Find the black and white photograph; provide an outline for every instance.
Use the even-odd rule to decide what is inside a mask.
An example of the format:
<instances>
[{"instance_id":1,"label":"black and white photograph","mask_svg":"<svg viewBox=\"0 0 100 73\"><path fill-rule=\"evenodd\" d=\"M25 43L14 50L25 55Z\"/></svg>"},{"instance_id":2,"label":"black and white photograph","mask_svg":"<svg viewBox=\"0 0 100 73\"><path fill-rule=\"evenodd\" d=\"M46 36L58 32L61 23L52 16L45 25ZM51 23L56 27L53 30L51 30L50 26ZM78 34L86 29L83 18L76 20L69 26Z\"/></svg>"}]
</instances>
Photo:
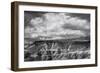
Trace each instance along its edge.
<instances>
[{"instance_id":1,"label":"black and white photograph","mask_svg":"<svg viewBox=\"0 0 100 73\"><path fill-rule=\"evenodd\" d=\"M36 70L52 69L67 68L86 67L98 66L97 65L97 7L95 6L72 5L66 4L56 4L42 3L22 2L13 2L11 6L12 6L11 13L12 11L11 18L12 16L11 23L12 38L11 61L11 66L12 70L17 71Z\"/></svg>"},{"instance_id":2,"label":"black and white photograph","mask_svg":"<svg viewBox=\"0 0 100 73\"><path fill-rule=\"evenodd\" d=\"M42 12L28 11L24 11L24 44L24 61L40 61L57 60L64 60L81 59L89 59L91 58L90 47L90 42L91 44L90 37L90 14L79 13L75 13L59 12Z\"/></svg>"}]
</instances>

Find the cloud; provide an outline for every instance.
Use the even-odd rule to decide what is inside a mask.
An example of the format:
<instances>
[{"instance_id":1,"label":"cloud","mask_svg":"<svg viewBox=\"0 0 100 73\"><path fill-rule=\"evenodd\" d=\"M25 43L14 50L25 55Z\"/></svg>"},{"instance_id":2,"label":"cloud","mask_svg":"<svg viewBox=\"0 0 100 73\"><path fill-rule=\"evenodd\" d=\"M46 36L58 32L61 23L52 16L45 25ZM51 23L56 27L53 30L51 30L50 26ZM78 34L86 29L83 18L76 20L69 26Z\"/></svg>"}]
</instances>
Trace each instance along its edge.
<instances>
[{"instance_id":1,"label":"cloud","mask_svg":"<svg viewBox=\"0 0 100 73\"><path fill-rule=\"evenodd\" d=\"M88 20L84 19L82 19L76 16L77 17L73 17L69 15L71 14L63 13L46 13L44 14L40 17L36 17L31 19L30 22L31 26L32 27L28 26L25 28L25 37L30 38L36 38L41 36L44 37L42 36L46 37L50 37L51 39L58 38L69 38L67 39L72 38L84 37L88 35L89 35L90 24Z\"/></svg>"}]
</instances>

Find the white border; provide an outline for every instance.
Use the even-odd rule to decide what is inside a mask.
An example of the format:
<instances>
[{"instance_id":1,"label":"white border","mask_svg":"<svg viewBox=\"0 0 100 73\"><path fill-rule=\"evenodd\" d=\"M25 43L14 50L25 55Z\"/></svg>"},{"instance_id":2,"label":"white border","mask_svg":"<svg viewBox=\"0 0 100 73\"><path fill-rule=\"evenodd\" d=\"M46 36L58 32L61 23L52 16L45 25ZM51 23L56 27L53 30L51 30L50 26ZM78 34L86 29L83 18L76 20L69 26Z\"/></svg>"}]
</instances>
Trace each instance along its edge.
<instances>
[{"instance_id":1,"label":"white border","mask_svg":"<svg viewBox=\"0 0 100 73\"><path fill-rule=\"evenodd\" d=\"M65 7L67 8L59 7L60 8L56 7L51 7L37 6L29 6L19 5L19 56L18 54L19 60L19 68L29 68L33 67L31 68L38 67L42 67L55 66L70 65L75 65L90 64L95 64L95 30L94 32L95 28L95 10L91 9L87 9L73 8L69 8ZM60 60L56 61L45 61L31 62L24 62L24 11L42 11L57 12L67 12L74 13L72 12L77 13L87 13L91 14L91 20L90 25L91 23L91 30L92 28L91 33L91 42L92 40L91 45L91 47L90 45L91 49L91 59L86 59L80 60L82 59L78 60L64 60L60 61L62 60L58 61Z\"/></svg>"}]
</instances>

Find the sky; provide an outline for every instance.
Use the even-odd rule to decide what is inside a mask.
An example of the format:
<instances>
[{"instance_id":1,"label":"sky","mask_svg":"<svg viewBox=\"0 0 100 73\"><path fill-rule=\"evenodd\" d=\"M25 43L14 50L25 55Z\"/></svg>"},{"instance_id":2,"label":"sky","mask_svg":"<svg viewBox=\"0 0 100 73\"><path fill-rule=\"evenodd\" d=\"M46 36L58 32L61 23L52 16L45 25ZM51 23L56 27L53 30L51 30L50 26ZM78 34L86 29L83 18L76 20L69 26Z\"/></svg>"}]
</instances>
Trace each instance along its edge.
<instances>
[{"instance_id":1,"label":"sky","mask_svg":"<svg viewBox=\"0 0 100 73\"><path fill-rule=\"evenodd\" d=\"M24 19L25 17L24 23L25 27L24 28L24 38L31 38L36 39L34 38L43 39L69 39L76 38L85 37L89 37L90 35L90 14L83 14L75 13L59 12L39 12L25 11L24 14Z\"/></svg>"}]
</instances>

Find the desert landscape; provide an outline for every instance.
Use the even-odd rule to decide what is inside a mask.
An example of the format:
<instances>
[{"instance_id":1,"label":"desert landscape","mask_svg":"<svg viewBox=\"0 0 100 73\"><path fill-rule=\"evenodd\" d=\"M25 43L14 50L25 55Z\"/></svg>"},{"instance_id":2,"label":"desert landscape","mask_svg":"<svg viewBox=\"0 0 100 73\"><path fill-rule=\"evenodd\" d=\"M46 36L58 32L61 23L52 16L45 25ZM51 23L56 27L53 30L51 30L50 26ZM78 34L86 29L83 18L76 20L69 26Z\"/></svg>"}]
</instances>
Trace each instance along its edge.
<instances>
[{"instance_id":1,"label":"desert landscape","mask_svg":"<svg viewBox=\"0 0 100 73\"><path fill-rule=\"evenodd\" d=\"M25 61L40 61L55 60L63 60L78 59L89 59L90 57L90 41L86 40L79 40L81 41L77 40L43 40L39 41L35 41L30 44L28 44L24 52L25 54Z\"/></svg>"}]
</instances>

